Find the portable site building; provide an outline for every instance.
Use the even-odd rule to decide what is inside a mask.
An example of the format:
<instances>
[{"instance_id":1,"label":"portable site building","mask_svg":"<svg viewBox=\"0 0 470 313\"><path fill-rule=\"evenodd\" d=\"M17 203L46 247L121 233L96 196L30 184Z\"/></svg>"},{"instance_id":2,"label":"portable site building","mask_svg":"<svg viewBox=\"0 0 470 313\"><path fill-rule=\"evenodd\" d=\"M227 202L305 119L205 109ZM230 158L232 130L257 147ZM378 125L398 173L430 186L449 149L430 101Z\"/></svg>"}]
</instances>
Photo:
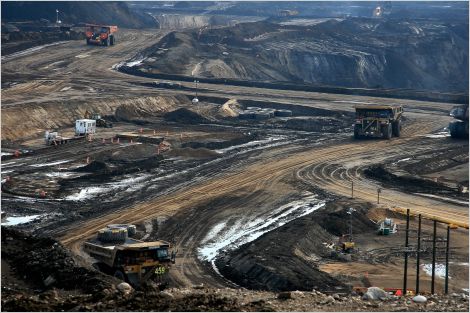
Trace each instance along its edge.
<instances>
[{"instance_id":1,"label":"portable site building","mask_svg":"<svg viewBox=\"0 0 470 313\"><path fill-rule=\"evenodd\" d=\"M96 120L88 119L78 119L80 120L76 120L75 131L76 135L80 135L93 134L96 132Z\"/></svg>"}]
</instances>

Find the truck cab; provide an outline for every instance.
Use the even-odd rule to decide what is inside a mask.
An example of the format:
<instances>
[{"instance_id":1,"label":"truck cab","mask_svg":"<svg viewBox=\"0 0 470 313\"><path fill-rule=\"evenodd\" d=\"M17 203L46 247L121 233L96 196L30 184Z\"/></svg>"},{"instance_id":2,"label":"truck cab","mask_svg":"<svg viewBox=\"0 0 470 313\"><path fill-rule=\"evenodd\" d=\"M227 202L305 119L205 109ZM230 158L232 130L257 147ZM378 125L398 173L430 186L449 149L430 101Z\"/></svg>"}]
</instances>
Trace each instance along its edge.
<instances>
[{"instance_id":1,"label":"truck cab","mask_svg":"<svg viewBox=\"0 0 470 313\"><path fill-rule=\"evenodd\" d=\"M402 126L401 122L403 111L403 107L400 105L374 105L359 105L355 107L356 114L354 128L354 138L359 139L365 137L373 137L389 139L393 136L400 137L401 130Z\"/></svg>"}]
</instances>

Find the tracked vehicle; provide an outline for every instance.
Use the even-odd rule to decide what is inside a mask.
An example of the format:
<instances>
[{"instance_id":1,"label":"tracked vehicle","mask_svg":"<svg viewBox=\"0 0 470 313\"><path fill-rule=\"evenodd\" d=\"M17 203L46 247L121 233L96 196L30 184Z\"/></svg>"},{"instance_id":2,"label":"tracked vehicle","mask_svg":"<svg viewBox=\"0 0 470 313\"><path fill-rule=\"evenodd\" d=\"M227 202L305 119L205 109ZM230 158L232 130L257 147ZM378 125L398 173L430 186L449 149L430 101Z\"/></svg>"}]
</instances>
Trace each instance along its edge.
<instances>
[{"instance_id":1,"label":"tracked vehicle","mask_svg":"<svg viewBox=\"0 0 470 313\"><path fill-rule=\"evenodd\" d=\"M170 252L170 243L163 241L144 242L131 237L135 234L135 225L118 224L116 225L110 225L106 228L102 229L98 232L97 238L85 242L84 249L90 256L98 261L93 265L103 272L129 283L134 287L138 287L148 282L152 281L158 285L162 289L168 285L167 278L171 264L175 264L176 252Z\"/></svg>"},{"instance_id":2,"label":"tracked vehicle","mask_svg":"<svg viewBox=\"0 0 470 313\"><path fill-rule=\"evenodd\" d=\"M355 107L356 113L356 118L354 126L354 138L358 139L366 137L372 137L388 139L393 138L391 136L400 137L402 126L402 121L403 107L400 105L359 105Z\"/></svg>"}]
</instances>

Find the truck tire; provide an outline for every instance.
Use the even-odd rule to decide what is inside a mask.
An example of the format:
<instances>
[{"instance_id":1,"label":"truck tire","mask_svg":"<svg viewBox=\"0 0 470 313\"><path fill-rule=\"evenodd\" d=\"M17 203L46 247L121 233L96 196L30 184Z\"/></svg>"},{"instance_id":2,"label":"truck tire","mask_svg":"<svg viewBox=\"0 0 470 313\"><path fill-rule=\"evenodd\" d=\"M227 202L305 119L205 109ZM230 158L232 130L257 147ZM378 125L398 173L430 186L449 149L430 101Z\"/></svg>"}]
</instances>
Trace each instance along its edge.
<instances>
[{"instance_id":1,"label":"truck tire","mask_svg":"<svg viewBox=\"0 0 470 313\"><path fill-rule=\"evenodd\" d=\"M86 44L89 45L90 45L90 40L88 37L86 40Z\"/></svg>"},{"instance_id":2,"label":"truck tire","mask_svg":"<svg viewBox=\"0 0 470 313\"><path fill-rule=\"evenodd\" d=\"M106 228L99 231L98 232L98 240L105 243L118 242L125 242L128 237L128 235L127 228Z\"/></svg>"},{"instance_id":3,"label":"truck tire","mask_svg":"<svg viewBox=\"0 0 470 313\"><path fill-rule=\"evenodd\" d=\"M383 125L381 131L382 129L382 138L387 139L391 139L392 135L392 125L390 124L386 124L388 125Z\"/></svg>"},{"instance_id":4,"label":"truck tire","mask_svg":"<svg viewBox=\"0 0 470 313\"><path fill-rule=\"evenodd\" d=\"M361 138L360 133L360 131L361 125L355 124L354 127L354 137L355 139L359 139Z\"/></svg>"},{"instance_id":5,"label":"truck tire","mask_svg":"<svg viewBox=\"0 0 470 313\"><path fill-rule=\"evenodd\" d=\"M397 120L392 123L392 130L393 136L398 137L400 137L401 130L402 126L401 124L401 120Z\"/></svg>"},{"instance_id":6,"label":"truck tire","mask_svg":"<svg viewBox=\"0 0 470 313\"><path fill-rule=\"evenodd\" d=\"M131 237L135 235L136 233L136 226L132 224L111 224L107 226L107 228L112 229L123 229L127 230L128 236Z\"/></svg>"},{"instance_id":7,"label":"truck tire","mask_svg":"<svg viewBox=\"0 0 470 313\"><path fill-rule=\"evenodd\" d=\"M116 278L125 282L127 281L126 279L126 275L120 270L116 270L113 276Z\"/></svg>"},{"instance_id":8,"label":"truck tire","mask_svg":"<svg viewBox=\"0 0 470 313\"><path fill-rule=\"evenodd\" d=\"M110 44L111 46L115 44L115 37L114 36L110 36Z\"/></svg>"},{"instance_id":9,"label":"truck tire","mask_svg":"<svg viewBox=\"0 0 470 313\"><path fill-rule=\"evenodd\" d=\"M110 42L110 40L108 36L106 39L102 41L104 46L109 46Z\"/></svg>"}]
</instances>

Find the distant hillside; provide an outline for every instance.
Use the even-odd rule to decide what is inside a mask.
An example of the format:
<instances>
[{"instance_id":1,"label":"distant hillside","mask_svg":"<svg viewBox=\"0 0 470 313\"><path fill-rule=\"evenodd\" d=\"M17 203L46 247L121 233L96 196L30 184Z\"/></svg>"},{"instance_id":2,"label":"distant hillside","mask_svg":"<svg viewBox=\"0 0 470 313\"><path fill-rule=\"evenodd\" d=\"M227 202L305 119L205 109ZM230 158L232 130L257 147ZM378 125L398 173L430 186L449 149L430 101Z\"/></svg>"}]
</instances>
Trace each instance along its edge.
<instances>
[{"instance_id":1,"label":"distant hillside","mask_svg":"<svg viewBox=\"0 0 470 313\"><path fill-rule=\"evenodd\" d=\"M136 12L128 7L127 2L112 2L98 1L94 2L82 1L74 1L70 2L62 1L53 2L39 1L26 1L22 2L2 1L1 6L1 15L2 21L13 21L49 19L53 23L56 19L56 9L59 9L59 18L64 23L72 24L85 23L115 24L121 27L130 28L137 28L154 27L155 25L153 18L146 14Z\"/></svg>"}]
</instances>

